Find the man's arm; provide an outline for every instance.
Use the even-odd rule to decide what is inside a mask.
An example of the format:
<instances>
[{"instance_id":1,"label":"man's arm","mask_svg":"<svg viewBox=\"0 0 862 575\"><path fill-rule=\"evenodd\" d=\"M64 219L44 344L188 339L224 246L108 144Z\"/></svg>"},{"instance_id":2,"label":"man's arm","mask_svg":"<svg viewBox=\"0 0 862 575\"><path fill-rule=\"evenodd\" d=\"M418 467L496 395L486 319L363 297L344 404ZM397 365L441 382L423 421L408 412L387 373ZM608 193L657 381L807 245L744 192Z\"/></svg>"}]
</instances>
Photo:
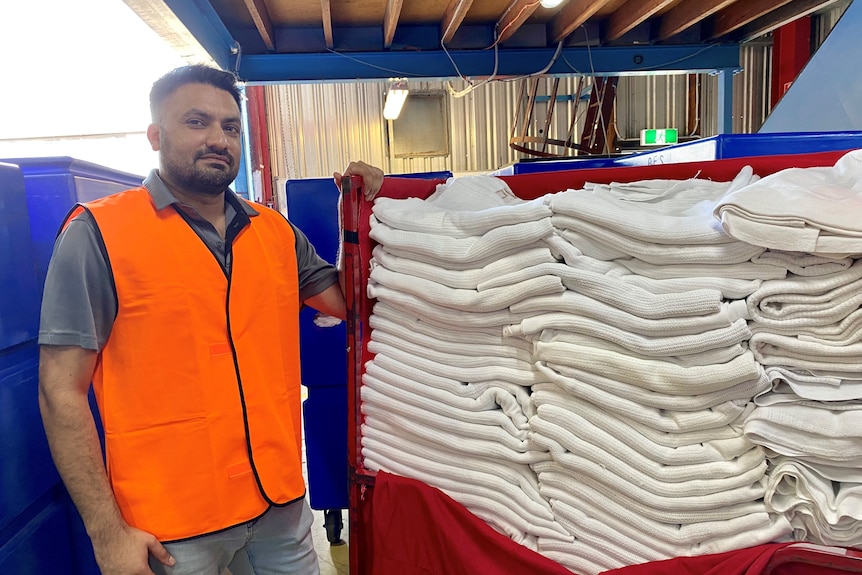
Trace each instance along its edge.
<instances>
[{"instance_id":1,"label":"man's arm","mask_svg":"<svg viewBox=\"0 0 862 575\"><path fill-rule=\"evenodd\" d=\"M39 403L44 426L54 461L67 489L83 519L87 532L92 541L97 561L103 575L153 575L148 565L148 554L151 553L164 564L173 566L174 560L154 536L128 526L121 515L107 478L97 433L87 398L90 384L97 360L97 352L79 347L43 345L40 352Z\"/></svg>"}]
</instances>

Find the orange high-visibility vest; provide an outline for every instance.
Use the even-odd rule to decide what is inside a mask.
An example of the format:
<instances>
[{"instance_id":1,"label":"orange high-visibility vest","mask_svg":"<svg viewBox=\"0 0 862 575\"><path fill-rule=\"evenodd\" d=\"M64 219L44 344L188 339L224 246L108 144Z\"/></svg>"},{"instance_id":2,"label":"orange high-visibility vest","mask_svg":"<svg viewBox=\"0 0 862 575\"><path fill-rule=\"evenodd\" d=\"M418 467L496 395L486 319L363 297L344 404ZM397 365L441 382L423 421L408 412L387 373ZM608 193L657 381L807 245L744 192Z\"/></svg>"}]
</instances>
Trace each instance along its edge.
<instances>
[{"instance_id":1,"label":"orange high-visibility vest","mask_svg":"<svg viewBox=\"0 0 862 575\"><path fill-rule=\"evenodd\" d=\"M175 541L225 529L259 517L271 505L287 504L304 496L305 488L301 467L300 388L298 332L299 294L294 232L279 213L263 207L232 243L232 272L227 275L213 254L173 207L157 211L146 188L137 188L87 204L101 235L116 288L118 311L112 330L98 360L93 384L105 432L108 477L123 516L130 525L148 532L163 541Z\"/></svg>"}]
</instances>

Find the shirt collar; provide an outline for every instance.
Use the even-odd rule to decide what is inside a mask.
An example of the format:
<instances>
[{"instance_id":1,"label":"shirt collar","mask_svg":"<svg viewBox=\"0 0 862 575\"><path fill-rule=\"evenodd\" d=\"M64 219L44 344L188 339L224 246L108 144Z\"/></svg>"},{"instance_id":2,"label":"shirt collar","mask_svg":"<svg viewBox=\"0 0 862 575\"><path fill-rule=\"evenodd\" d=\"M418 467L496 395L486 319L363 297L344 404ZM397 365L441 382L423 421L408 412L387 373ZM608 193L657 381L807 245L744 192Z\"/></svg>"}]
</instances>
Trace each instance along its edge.
<instances>
[{"instance_id":1,"label":"shirt collar","mask_svg":"<svg viewBox=\"0 0 862 575\"><path fill-rule=\"evenodd\" d=\"M145 179L142 184L150 194L157 210L163 209L174 204L180 204L179 200L174 196L160 177L157 169L153 169ZM240 198L230 189L225 189L226 210L228 204L232 206L236 212L242 211L249 217L260 215L250 202L245 201Z\"/></svg>"}]
</instances>

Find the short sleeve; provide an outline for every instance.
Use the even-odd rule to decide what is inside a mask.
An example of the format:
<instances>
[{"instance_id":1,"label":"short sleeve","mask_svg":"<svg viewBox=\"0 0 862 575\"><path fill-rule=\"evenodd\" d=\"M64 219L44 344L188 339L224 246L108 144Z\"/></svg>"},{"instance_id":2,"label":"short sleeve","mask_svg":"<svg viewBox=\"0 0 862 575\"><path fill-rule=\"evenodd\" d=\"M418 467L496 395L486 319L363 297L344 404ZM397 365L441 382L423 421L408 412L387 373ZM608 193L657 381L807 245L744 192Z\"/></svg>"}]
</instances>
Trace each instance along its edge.
<instances>
[{"instance_id":1,"label":"short sleeve","mask_svg":"<svg viewBox=\"0 0 862 575\"><path fill-rule=\"evenodd\" d=\"M84 212L70 222L57 238L47 273L42 301L39 338L39 344L71 346L100 351L107 340L117 313L117 300L108 262L101 246L95 223L90 215Z\"/></svg>"},{"instance_id":2,"label":"short sleeve","mask_svg":"<svg viewBox=\"0 0 862 575\"><path fill-rule=\"evenodd\" d=\"M302 231L291 223L296 240L296 251L300 296L300 300L304 301L322 292L330 286L338 282L338 273L336 267L319 256L314 247Z\"/></svg>"}]
</instances>

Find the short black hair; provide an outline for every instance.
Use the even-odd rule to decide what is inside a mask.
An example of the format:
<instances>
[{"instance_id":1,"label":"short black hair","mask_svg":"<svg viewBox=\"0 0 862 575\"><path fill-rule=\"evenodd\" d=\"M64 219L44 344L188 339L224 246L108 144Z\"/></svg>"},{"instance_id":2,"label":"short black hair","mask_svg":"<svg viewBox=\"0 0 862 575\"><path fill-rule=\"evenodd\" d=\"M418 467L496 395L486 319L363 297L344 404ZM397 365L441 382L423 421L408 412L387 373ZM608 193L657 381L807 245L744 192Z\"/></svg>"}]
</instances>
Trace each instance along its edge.
<instances>
[{"instance_id":1,"label":"short black hair","mask_svg":"<svg viewBox=\"0 0 862 575\"><path fill-rule=\"evenodd\" d=\"M205 65L199 64L178 67L155 81L149 95L151 116L154 123L158 120L160 108L167 97L181 86L192 83L206 84L226 91L231 94L237 104L241 108L240 100L241 96L237 78L235 74Z\"/></svg>"}]
</instances>

